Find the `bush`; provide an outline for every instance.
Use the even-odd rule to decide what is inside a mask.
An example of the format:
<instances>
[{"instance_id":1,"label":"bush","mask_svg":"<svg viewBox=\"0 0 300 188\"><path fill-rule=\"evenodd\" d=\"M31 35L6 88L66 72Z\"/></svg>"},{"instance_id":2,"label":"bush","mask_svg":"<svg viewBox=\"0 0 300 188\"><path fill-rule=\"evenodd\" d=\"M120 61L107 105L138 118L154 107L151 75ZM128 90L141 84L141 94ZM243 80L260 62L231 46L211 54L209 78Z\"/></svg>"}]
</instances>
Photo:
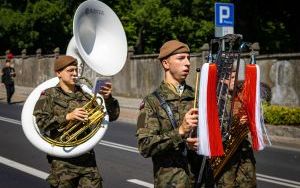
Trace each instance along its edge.
<instances>
[{"instance_id":1,"label":"bush","mask_svg":"<svg viewBox=\"0 0 300 188\"><path fill-rule=\"evenodd\" d=\"M266 123L274 125L300 125L300 108L298 107L290 107L273 105L263 104L264 118L265 123Z\"/></svg>"}]
</instances>

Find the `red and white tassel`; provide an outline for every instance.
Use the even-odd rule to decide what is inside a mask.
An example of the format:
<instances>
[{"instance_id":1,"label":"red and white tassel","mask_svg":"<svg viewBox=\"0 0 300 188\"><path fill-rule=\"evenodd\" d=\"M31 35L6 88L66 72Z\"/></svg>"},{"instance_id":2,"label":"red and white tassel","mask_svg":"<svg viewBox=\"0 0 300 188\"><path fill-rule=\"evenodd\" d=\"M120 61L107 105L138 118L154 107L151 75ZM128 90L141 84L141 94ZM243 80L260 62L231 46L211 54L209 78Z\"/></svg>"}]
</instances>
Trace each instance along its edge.
<instances>
[{"instance_id":1,"label":"red and white tassel","mask_svg":"<svg viewBox=\"0 0 300 188\"><path fill-rule=\"evenodd\" d=\"M216 64L205 63L202 67L199 88L198 116L199 114L198 129L198 154L206 156L220 156L224 154L221 134L218 115L218 109L217 104L216 91L217 69Z\"/></svg>"},{"instance_id":2,"label":"red and white tassel","mask_svg":"<svg viewBox=\"0 0 300 188\"><path fill-rule=\"evenodd\" d=\"M260 86L260 70L258 65L254 64L248 64L247 66L246 64L245 76L245 80L243 92L243 98L245 105L247 109L249 121L249 129L251 134L252 140L252 145L253 149L257 151L260 150L264 149L265 145L263 137L263 125L261 119L262 115L261 113Z\"/></svg>"}]
</instances>

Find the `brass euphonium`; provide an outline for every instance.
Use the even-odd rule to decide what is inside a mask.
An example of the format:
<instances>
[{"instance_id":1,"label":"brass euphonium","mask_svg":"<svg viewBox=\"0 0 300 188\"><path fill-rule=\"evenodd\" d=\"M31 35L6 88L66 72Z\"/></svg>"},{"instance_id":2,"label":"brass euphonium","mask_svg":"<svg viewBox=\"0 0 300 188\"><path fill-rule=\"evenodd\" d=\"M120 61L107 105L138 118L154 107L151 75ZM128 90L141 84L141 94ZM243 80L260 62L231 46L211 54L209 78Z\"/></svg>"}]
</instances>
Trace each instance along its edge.
<instances>
[{"instance_id":1,"label":"brass euphonium","mask_svg":"<svg viewBox=\"0 0 300 188\"><path fill-rule=\"evenodd\" d=\"M60 130L59 131L59 135L56 136L56 139L52 139L48 136L44 135L41 137L49 143L56 146L63 147L73 147L81 144L85 142L95 135L96 132L102 127L101 124L106 113L104 109L103 102L99 103L95 102L97 98L95 94L90 100L89 102L85 104L82 108L88 113L88 119L84 122L77 120L70 121L65 127Z\"/></svg>"}]
</instances>

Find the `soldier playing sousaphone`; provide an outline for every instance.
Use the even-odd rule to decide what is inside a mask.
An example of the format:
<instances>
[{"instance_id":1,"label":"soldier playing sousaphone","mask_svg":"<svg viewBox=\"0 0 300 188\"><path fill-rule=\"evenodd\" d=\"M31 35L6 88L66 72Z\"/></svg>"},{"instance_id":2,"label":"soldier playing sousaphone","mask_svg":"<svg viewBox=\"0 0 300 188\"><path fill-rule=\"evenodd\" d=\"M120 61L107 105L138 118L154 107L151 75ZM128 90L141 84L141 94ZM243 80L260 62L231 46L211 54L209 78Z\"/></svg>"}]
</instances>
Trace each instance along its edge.
<instances>
[{"instance_id":1,"label":"soldier playing sousaphone","mask_svg":"<svg viewBox=\"0 0 300 188\"><path fill-rule=\"evenodd\" d=\"M59 80L59 82L57 86L49 88L42 93L37 103L34 111L34 115L36 118L36 122L41 132L50 132L50 138L55 140L59 132L64 129L68 122L76 120L77 121L85 122L88 117L86 110L81 107L93 98L91 95L85 92L76 84L78 73L77 64L77 60L71 56L61 56L55 60L54 70ZM65 158L47 155L48 160L51 165L51 170L47 180L51 187L93 187L97 188L102 187L102 179L97 167L94 150L93 149L77 157ZM98 92L103 96L109 117L109 121L113 121L118 118L120 110L118 102L111 94L112 90L112 84L107 82Z\"/></svg>"}]
</instances>

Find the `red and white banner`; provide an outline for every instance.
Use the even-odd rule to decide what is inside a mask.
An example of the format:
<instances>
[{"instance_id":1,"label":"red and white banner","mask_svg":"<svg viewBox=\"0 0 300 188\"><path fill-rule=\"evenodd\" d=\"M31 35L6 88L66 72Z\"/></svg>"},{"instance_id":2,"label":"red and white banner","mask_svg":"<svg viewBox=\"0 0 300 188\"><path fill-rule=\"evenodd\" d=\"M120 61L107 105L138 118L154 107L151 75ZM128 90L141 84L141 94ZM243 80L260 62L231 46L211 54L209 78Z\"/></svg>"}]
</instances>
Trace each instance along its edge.
<instances>
[{"instance_id":1,"label":"red and white banner","mask_svg":"<svg viewBox=\"0 0 300 188\"><path fill-rule=\"evenodd\" d=\"M198 121L198 128L197 132L199 146L198 144L198 154L206 156L220 156L224 154L221 134L218 114L217 97L216 91L217 77L217 68L216 64L205 63L202 67L199 87L198 116L199 114Z\"/></svg>"},{"instance_id":2,"label":"red and white banner","mask_svg":"<svg viewBox=\"0 0 300 188\"><path fill-rule=\"evenodd\" d=\"M263 127L261 110L260 89L260 70L258 65L254 64L248 64L247 66L246 64L245 75L245 79L243 91L243 100L247 110L249 122L249 129L251 134L252 140L252 145L253 149L257 151L260 150L264 149L265 145L263 137Z\"/></svg>"}]
</instances>

